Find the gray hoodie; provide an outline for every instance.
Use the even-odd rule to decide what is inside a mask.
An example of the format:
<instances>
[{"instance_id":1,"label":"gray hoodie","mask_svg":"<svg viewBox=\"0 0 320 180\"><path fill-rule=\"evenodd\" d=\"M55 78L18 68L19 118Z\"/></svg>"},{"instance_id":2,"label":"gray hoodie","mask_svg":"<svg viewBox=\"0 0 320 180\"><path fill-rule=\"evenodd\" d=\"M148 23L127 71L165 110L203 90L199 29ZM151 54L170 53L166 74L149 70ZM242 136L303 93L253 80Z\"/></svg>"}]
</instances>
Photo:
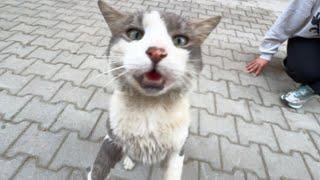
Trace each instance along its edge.
<instances>
[{"instance_id":1,"label":"gray hoodie","mask_svg":"<svg viewBox=\"0 0 320 180\"><path fill-rule=\"evenodd\" d=\"M287 9L285 10L266 34L264 39L260 47L261 54L260 58L262 58L270 61L275 53L277 53L280 46L284 42L290 38L294 37L315 38L320 38L320 0L293 0Z\"/></svg>"}]
</instances>

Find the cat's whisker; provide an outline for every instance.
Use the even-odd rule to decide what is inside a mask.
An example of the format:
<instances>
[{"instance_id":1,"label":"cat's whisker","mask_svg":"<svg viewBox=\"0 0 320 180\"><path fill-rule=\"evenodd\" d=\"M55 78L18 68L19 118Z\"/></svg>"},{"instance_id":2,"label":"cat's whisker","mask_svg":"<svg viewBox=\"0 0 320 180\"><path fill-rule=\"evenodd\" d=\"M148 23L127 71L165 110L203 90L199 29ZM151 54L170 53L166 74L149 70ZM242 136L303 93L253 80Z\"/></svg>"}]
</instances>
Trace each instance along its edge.
<instances>
[{"instance_id":1,"label":"cat's whisker","mask_svg":"<svg viewBox=\"0 0 320 180\"><path fill-rule=\"evenodd\" d=\"M101 88L103 89L110 85L110 84L122 76L128 73L129 72L125 71L123 72L117 76L113 78L104 86Z\"/></svg>"}]
</instances>

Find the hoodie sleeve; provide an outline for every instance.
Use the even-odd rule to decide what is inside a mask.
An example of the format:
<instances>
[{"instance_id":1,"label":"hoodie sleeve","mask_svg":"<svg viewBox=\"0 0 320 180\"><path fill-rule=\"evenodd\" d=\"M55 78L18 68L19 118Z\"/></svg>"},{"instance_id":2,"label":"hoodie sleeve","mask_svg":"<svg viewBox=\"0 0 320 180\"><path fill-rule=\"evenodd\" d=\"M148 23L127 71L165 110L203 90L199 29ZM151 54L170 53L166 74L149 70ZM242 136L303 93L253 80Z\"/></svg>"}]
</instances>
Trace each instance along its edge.
<instances>
[{"instance_id":1,"label":"hoodie sleeve","mask_svg":"<svg viewBox=\"0 0 320 180\"><path fill-rule=\"evenodd\" d=\"M293 0L286 10L279 16L275 23L267 32L261 45L259 49L261 53L260 59L262 58L270 61L275 53L277 53L280 46L284 42L290 38L302 28L306 25L306 21L311 15L313 7L315 3L315 0Z\"/></svg>"}]
</instances>

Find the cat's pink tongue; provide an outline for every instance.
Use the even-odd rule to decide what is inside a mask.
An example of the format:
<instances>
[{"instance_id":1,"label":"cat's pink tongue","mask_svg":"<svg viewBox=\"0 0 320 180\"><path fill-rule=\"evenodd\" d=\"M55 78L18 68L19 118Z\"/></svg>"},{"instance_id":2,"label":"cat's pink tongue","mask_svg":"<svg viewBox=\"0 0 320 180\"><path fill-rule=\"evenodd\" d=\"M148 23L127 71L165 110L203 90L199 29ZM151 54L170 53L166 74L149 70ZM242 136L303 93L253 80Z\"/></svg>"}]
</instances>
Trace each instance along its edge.
<instances>
[{"instance_id":1,"label":"cat's pink tongue","mask_svg":"<svg viewBox=\"0 0 320 180\"><path fill-rule=\"evenodd\" d=\"M148 79L153 81L157 81L161 79L162 77L163 76L154 70L151 71L145 74Z\"/></svg>"}]
</instances>

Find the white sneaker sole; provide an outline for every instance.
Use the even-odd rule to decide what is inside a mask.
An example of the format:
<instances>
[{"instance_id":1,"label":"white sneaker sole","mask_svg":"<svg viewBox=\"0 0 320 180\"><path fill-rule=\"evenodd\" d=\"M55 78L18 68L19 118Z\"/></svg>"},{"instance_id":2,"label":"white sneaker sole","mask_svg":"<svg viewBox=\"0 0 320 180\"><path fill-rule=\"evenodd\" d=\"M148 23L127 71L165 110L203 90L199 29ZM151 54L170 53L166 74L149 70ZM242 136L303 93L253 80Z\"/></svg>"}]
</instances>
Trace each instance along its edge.
<instances>
[{"instance_id":1,"label":"white sneaker sole","mask_svg":"<svg viewBox=\"0 0 320 180\"><path fill-rule=\"evenodd\" d=\"M284 104L290 107L290 108L297 109L301 109L303 106L303 104L297 105L298 104L293 104L288 101L285 99L285 95L282 95L280 98Z\"/></svg>"}]
</instances>

